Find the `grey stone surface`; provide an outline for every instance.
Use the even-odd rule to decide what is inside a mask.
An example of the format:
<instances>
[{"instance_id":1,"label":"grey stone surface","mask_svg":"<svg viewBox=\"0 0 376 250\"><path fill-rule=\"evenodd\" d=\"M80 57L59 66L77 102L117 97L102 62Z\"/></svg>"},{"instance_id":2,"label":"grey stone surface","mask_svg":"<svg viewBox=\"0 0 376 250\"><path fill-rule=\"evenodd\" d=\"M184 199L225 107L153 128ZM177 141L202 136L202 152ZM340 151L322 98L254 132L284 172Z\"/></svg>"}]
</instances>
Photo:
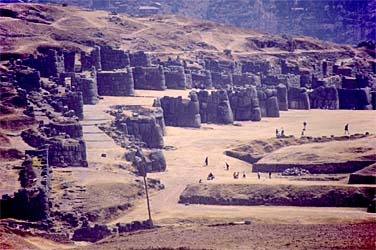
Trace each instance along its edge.
<instances>
[{"instance_id":1,"label":"grey stone surface","mask_svg":"<svg viewBox=\"0 0 376 250\"><path fill-rule=\"evenodd\" d=\"M131 68L128 68L121 71L105 71L97 72L97 78L98 94L106 96L134 96L134 89L135 85Z\"/></svg>"},{"instance_id":2,"label":"grey stone surface","mask_svg":"<svg viewBox=\"0 0 376 250\"><path fill-rule=\"evenodd\" d=\"M175 98L166 96L160 99L161 106L163 110L165 123L169 126L187 127L191 127L198 128L201 126L201 121L199 101L195 92L191 92L190 95L189 100L179 97Z\"/></svg>"},{"instance_id":3,"label":"grey stone surface","mask_svg":"<svg viewBox=\"0 0 376 250\"><path fill-rule=\"evenodd\" d=\"M142 67L136 66L138 67L133 68L134 89L160 90L165 90L166 88L165 78L163 66Z\"/></svg>"}]
</instances>

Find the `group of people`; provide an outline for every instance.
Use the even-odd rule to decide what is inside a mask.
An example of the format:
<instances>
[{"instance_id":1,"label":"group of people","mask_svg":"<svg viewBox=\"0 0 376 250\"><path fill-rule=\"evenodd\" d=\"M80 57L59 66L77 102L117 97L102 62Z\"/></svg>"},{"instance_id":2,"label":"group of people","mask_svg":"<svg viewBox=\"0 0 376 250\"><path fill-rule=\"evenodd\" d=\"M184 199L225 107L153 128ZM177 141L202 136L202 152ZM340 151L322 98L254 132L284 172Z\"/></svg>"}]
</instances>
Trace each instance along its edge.
<instances>
[{"instance_id":1,"label":"group of people","mask_svg":"<svg viewBox=\"0 0 376 250\"><path fill-rule=\"evenodd\" d=\"M239 179L240 177L240 172L235 172L237 171L233 172L233 179ZM215 178L214 174L211 172L210 172L207 177L207 180L214 180ZM209 164L209 160L208 156L207 156L204 161L204 166L208 166ZM230 170L230 166L226 161L225 163L225 170L228 171ZM242 178L246 178L247 176L245 171L243 171L242 176ZM258 179L261 179L261 174L259 171L257 174ZM272 174L273 173L269 172L269 179L271 179ZM200 178L199 183L202 183L202 181Z\"/></svg>"},{"instance_id":2,"label":"group of people","mask_svg":"<svg viewBox=\"0 0 376 250\"><path fill-rule=\"evenodd\" d=\"M259 171L257 174L258 179L261 179L261 174ZM272 172L269 172L268 175L268 176L270 180L272 176Z\"/></svg>"},{"instance_id":3,"label":"group of people","mask_svg":"<svg viewBox=\"0 0 376 250\"><path fill-rule=\"evenodd\" d=\"M239 174L241 173L237 172L233 172L233 177L234 179L238 179L239 178ZM245 178L246 178L246 174L244 170L243 173L242 177Z\"/></svg>"},{"instance_id":4,"label":"group of people","mask_svg":"<svg viewBox=\"0 0 376 250\"><path fill-rule=\"evenodd\" d=\"M278 129L276 129L276 138L284 138L285 136L284 130L282 126L280 133ZM302 138L305 134L305 132L307 128L307 121L304 121L303 124L303 128L301 134ZM349 124L345 124L344 130L344 134L347 135L351 134L349 132Z\"/></svg>"},{"instance_id":5,"label":"group of people","mask_svg":"<svg viewBox=\"0 0 376 250\"><path fill-rule=\"evenodd\" d=\"M282 126L280 134L278 129L276 129L276 138L281 138L285 137L285 135L283 127Z\"/></svg>"}]
</instances>

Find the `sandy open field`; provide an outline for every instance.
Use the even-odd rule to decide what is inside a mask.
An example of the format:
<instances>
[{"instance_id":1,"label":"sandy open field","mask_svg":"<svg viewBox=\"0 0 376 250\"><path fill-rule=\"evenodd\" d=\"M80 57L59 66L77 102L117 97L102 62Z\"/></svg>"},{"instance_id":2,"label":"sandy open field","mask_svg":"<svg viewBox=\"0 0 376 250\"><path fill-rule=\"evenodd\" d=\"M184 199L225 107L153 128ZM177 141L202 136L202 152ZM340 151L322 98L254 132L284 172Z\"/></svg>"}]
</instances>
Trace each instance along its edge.
<instances>
[{"instance_id":1,"label":"sandy open field","mask_svg":"<svg viewBox=\"0 0 376 250\"><path fill-rule=\"evenodd\" d=\"M167 134L164 138L166 146L174 146L177 150L165 151L168 166L166 172L149 174L149 177L160 179L166 188L151 196L152 215L155 222L163 224L168 223L201 220L206 221L212 219L217 220L234 220L247 218L261 222L282 222L287 223L298 220L302 223L323 223L327 221L338 222L370 219L372 215L364 213L364 209L344 208L258 207L231 207L191 205L187 206L177 203L179 196L187 184L196 183L201 179L206 182L206 177L210 171L217 177L212 183L260 183L278 184L285 183L302 185L313 182L295 181L279 178L268 179L264 176L258 181L256 174L251 172L251 164L223 155L224 151L234 145L243 143L255 139L264 139L274 137L275 129L283 127L287 135L300 136L303 120L308 122L306 135L319 136L342 135L344 124L350 123L350 133L376 133L376 120L375 111L322 110L292 110L281 113L281 118L263 118L261 122L238 122L241 126L205 124L199 129L167 127ZM85 106L85 112L90 115L115 104L129 104L152 105L153 97L166 95L173 96L187 96L188 91L141 91L136 92L139 97L107 97L96 106ZM147 215L145 202L141 200L138 205L127 214L113 221L113 223L145 219ZM246 172L247 178L234 180L232 176L233 171ZM99 153L98 149L92 149L88 141L89 159L93 160ZM204 168L204 160L207 155L209 159L209 166ZM231 171L224 171L225 162L229 163ZM344 185L348 180L343 180L338 183L331 184ZM116 152L113 148L110 152Z\"/></svg>"}]
</instances>

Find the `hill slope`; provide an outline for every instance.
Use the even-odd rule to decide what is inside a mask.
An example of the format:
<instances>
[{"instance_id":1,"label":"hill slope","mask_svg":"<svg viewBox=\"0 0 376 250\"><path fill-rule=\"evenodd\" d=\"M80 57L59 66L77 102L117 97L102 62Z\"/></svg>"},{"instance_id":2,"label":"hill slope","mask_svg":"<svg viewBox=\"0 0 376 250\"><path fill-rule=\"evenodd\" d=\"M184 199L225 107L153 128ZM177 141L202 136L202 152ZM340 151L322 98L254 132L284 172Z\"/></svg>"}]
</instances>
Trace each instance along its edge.
<instances>
[{"instance_id":1,"label":"hill slope","mask_svg":"<svg viewBox=\"0 0 376 250\"><path fill-rule=\"evenodd\" d=\"M252 56L256 54L268 54L272 55L285 53L318 52L322 53L329 52L335 52L350 53L351 48L306 37L296 37L272 35L196 19L171 15L160 15L145 17L138 17L122 15L113 15L104 11L93 11L76 7L64 7L57 5L27 4L0 4L0 36L1 52L6 53L15 53L20 54L33 52L40 46L52 46L79 49L87 49L95 45L109 44L127 50L142 50L159 54L186 54L194 57L200 54L223 56L223 50L231 50L235 56Z\"/></svg>"}]
</instances>

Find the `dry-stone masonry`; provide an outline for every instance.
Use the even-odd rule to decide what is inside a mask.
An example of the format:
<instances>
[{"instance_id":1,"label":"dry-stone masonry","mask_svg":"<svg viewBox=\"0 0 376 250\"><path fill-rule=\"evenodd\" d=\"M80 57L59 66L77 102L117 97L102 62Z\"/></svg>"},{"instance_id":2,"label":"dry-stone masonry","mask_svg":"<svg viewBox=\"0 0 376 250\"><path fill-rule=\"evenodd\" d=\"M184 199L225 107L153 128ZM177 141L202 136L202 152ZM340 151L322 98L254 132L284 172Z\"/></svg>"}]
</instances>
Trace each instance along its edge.
<instances>
[{"instance_id":1,"label":"dry-stone masonry","mask_svg":"<svg viewBox=\"0 0 376 250\"><path fill-rule=\"evenodd\" d=\"M191 127L198 128L201 126L200 108L197 95L195 92L191 92L190 95L189 100L178 97L175 98L166 96L160 99L160 104L163 110L165 123L169 126L187 127Z\"/></svg>"},{"instance_id":2,"label":"dry-stone masonry","mask_svg":"<svg viewBox=\"0 0 376 250\"><path fill-rule=\"evenodd\" d=\"M200 108L201 122L205 123L228 124L232 124L234 120L232 111L227 93L227 91L223 90L209 92L205 90L201 90L203 91L198 92L198 99L200 104Z\"/></svg>"},{"instance_id":3,"label":"dry-stone masonry","mask_svg":"<svg viewBox=\"0 0 376 250\"><path fill-rule=\"evenodd\" d=\"M165 81L167 89L183 89L190 88L191 84L187 84L187 80L185 71L183 67L181 66L170 66L164 68Z\"/></svg>"},{"instance_id":4,"label":"dry-stone masonry","mask_svg":"<svg viewBox=\"0 0 376 250\"><path fill-rule=\"evenodd\" d=\"M305 88L300 88L290 87L288 90L288 105L290 109L303 109L307 110L310 109L309 95Z\"/></svg>"},{"instance_id":5,"label":"dry-stone masonry","mask_svg":"<svg viewBox=\"0 0 376 250\"><path fill-rule=\"evenodd\" d=\"M165 90L166 88L165 78L163 66L161 66L141 67L138 66L134 68L133 69L134 88L137 89L160 90Z\"/></svg>"},{"instance_id":6,"label":"dry-stone masonry","mask_svg":"<svg viewBox=\"0 0 376 250\"><path fill-rule=\"evenodd\" d=\"M241 121L245 121L249 120L254 121L261 121L261 111L259 106L259 102L257 94L256 87L250 86L246 88L238 88L233 91L229 93L230 102L234 117L234 120Z\"/></svg>"},{"instance_id":7,"label":"dry-stone masonry","mask_svg":"<svg viewBox=\"0 0 376 250\"><path fill-rule=\"evenodd\" d=\"M100 49L101 69L104 71L108 71L117 69L121 69L125 68L130 65L130 63L129 54L123 50L114 49L109 46L102 46Z\"/></svg>"},{"instance_id":8,"label":"dry-stone masonry","mask_svg":"<svg viewBox=\"0 0 376 250\"><path fill-rule=\"evenodd\" d=\"M97 72L97 76L98 94L105 96L134 96L134 83L132 71L129 67L120 71L105 71Z\"/></svg>"}]
</instances>

